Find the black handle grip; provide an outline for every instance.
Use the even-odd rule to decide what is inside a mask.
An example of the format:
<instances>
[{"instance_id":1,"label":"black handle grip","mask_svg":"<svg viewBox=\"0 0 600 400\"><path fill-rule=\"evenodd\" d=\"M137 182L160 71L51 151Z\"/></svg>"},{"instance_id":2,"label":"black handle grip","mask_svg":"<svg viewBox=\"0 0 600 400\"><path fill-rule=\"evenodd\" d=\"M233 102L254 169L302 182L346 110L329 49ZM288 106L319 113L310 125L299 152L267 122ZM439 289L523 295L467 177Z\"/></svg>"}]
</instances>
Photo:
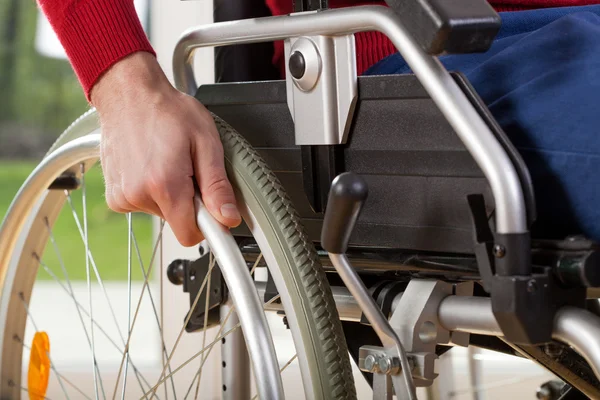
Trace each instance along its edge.
<instances>
[{"instance_id":1,"label":"black handle grip","mask_svg":"<svg viewBox=\"0 0 600 400\"><path fill-rule=\"evenodd\" d=\"M333 180L328 199L321 236L321 245L328 252L337 254L344 253L348 245L350 237L363 205L368 195L368 187L365 181L359 176L350 172L346 172L339 175Z\"/></svg>"}]
</instances>

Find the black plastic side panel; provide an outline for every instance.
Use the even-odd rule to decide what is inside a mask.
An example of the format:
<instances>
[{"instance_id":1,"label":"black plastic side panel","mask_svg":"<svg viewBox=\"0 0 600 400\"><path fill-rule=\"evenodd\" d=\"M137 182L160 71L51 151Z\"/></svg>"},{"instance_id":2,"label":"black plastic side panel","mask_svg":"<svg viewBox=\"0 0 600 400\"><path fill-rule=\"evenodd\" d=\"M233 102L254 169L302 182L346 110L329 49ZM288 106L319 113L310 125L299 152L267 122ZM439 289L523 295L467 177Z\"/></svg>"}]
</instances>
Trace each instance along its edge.
<instances>
[{"instance_id":1,"label":"black plastic side panel","mask_svg":"<svg viewBox=\"0 0 600 400\"><path fill-rule=\"evenodd\" d=\"M416 78L411 75L359 77L359 99L348 145L344 146L345 170L354 172L362 176L368 184L370 194L351 240L351 245L371 246L460 253L473 253L473 239L467 195L482 192L489 208L493 207L493 199L488 184L474 161ZM197 98L246 137L276 173L288 192L303 220L312 239L318 243L321 233L322 215L313 213L303 189L300 148L294 144L294 127L286 102L285 82L281 81L251 83L206 85L199 88Z\"/></svg>"}]
</instances>

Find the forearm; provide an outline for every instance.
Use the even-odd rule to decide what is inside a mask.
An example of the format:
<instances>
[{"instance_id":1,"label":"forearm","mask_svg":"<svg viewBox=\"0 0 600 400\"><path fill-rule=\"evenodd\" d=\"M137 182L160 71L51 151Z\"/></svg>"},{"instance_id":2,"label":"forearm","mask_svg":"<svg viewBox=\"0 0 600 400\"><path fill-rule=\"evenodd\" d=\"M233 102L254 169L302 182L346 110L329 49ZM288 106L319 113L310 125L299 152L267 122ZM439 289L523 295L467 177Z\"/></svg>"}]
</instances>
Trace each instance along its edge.
<instances>
[{"instance_id":1,"label":"forearm","mask_svg":"<svg viewBox=\"0 0 600 400\"><path fill-rule=\"evenodd\" d=\"M78 77L88 100L92 89L102 74L118 61L135 52L143 51L155 54L144 32L135 10L132 0L37 0L61 42Z\"/></svg>"}]
</instances>

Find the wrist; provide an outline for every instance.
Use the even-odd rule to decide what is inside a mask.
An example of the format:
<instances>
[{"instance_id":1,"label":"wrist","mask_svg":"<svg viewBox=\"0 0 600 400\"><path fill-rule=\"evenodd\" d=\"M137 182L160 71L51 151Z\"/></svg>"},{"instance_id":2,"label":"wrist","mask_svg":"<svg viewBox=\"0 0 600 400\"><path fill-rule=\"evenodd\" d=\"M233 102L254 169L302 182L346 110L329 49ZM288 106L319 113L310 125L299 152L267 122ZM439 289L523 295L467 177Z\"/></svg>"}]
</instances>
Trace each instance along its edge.
<instances>
[{"instance_id":1,"label":"wrist","mask_svg":"<svg viewBox=\"0 0 600 400\"><path fill-rule=\"evenodd\" d=\"M96 107L100 114L115 107L119 107L130 102L146 101L157 95L174 89L164 74L156 59L152 54L140 51L132 54L118 61L101 76L93 87L90 94L91 103Z\"/></svg>"}]
</instances>

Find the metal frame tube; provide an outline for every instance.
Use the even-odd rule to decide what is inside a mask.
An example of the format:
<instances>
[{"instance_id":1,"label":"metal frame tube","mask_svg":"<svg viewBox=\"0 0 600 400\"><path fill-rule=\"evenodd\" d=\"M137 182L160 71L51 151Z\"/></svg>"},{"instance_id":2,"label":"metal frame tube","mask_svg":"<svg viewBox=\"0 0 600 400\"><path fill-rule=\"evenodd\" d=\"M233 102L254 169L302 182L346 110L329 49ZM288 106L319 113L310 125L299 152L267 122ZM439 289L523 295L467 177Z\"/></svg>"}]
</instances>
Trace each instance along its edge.
<instances>
[{"instance_id":1,"label":"metal frame tube","mask_svg":"<svg viewBox=\"0 0 600 400\"><path fill-rule=\"evenodd\" d=\"M347 288L340 286L332 286L331 288L340 320L347 321L360 322L362 314L362 312L353 296L350 293ZM265 307L265 311L284 311L283 303L273 302ZM266 282L255 282L256 289L260 298L264 298L264 294L266 290Z\"/></svg>"},{"instance_id":2,"label":"metal frame tube","mask_svg":"<svg viewBox=\"0 0 600 400\"><path fill-rule=\"evenodd\" d=\"M586 360L596 375L600 380L600 318L589 311L575 307L565 306L558 310L555 316L552 335L554 339L562 342L572 347ZM502 332L493 315L491 302L490 298L450 296L441 301L438 311L439 321L447 330L473 333L494 336L503 336Z\"/></svg>"},{"instance_id":3,"label":"metal frame tube","mask_svg":"<svg viewBox=\"0 0 600 400\"><path fill-rule=\"evenodd\" d=\"M389 37L458 135L487 178L495 199L497 232L503 234L527 232L526 209L520 181L513 165L505 151L461 90L437 59L425 53L404 28L393 10L379 6L368 6L328 10L316 13L310 12L281 16L226 22L198 27L187 30L177 43L173 57L173 68L176 87L192 96L197 89L193 71L193 52L196 48L271 41L306 35L339 35L365 31L379 31Z\"/></svg>"},{"instance_id":4,"label":"metal frame tube","mask_svg":"<svg viewBox=\"0 0 600 400\"><path fill-rule=\"evenodd\" d=\"M253 280L237 244L230 231L215 219L204 205L198 194L195 194L194 199L197 216L197 222L209 245L221 270L223 276L230 291L236 294L232 299L241 324L253 367L258 394L261 399L281 399L284 395L280 372L272 337L261 302L256 291Z\"/></svg>"},{"instance_id":5,"label":"metal frame tube","mask_svg":"<svg viewBox=\"0 0 600 400\"><path fill-rule=\"evenodd\" d=\"M222 361L222 394L221 398L224 400L237 400L250 399L251 395L251 383L250 362L243 332L239 329L222 339L221 349ZM239 320L235 311L233 311L223 328L224 333L234 328L238 324ZM231 304L225 304L220 307L220 312L221 322L225 319L232 306Z\"/></svg>"}]
</instances>

